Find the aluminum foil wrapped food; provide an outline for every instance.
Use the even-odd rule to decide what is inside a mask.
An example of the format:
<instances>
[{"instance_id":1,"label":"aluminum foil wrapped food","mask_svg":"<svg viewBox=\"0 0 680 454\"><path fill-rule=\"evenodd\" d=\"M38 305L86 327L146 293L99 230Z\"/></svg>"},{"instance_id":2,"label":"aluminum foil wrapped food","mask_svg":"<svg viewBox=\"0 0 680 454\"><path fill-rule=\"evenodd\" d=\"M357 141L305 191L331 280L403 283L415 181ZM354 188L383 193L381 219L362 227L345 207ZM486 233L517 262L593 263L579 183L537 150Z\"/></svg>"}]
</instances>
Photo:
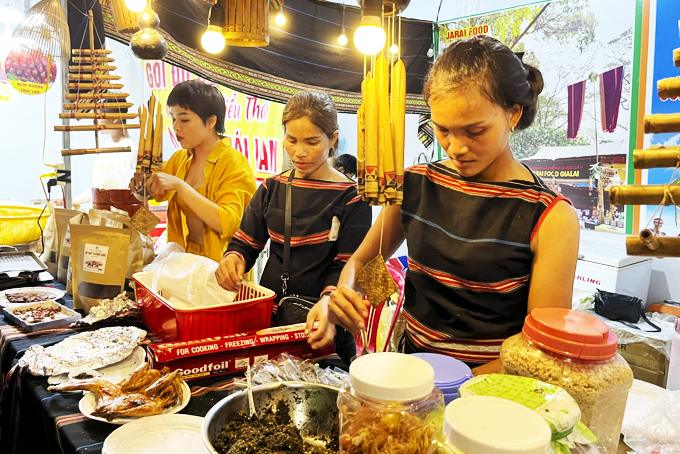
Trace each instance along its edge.
<instances>
[{"instance_id":1,"label":"aluminum foil wrapped food","mask_svg":"<svg viewBox=\"0 0 680 454\"><path fill-rule=\"evenodd\" d=\"M19 367L27 367L31 374L41 376L57 375L66 373L76 370L100 368L120 361L129 356L132 352L146 336L146 331L135 327L105 327L94 331L90 331L74 335L52 346L46 348L39 345L34 345L30 347L19 361Z\"/></svg>"},{"instance_id":2,"label":"aluminum foil wrapped food","mask_svg":"<svg viewBox=\"0 0 680 454\"><path fill-rule=\"evenodd\" d=\"M91 308L89 314L71 325L73 327L91 326L97 324L102 324L109 321L118 321L125 318L139 318L139 310L134 301L130 300L126 292L124 292L112 299L104 299L97 305Z\"/></svg>"}]
</instances>

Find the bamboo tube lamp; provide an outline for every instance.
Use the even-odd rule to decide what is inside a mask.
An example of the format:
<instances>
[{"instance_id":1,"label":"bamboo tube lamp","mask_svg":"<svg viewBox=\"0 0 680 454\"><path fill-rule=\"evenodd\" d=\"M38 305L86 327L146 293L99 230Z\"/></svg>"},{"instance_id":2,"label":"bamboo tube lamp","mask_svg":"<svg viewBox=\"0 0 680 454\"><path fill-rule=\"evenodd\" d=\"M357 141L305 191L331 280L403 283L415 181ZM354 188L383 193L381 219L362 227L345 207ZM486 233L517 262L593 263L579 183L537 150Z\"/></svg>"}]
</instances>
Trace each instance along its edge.
<instances>
[{"instance_id":1,"label":"bamboo tube lamp","mask_svg":"<svg viewBox=\"0 0 680 454\"><path fill-rule=\"evenodd\" d=\"M644 150L636 149L633 154L634 162L634 168L639 169L660 168L675 167L680 161L680 147L676 146L670 146L665 148Z\"/></svg>"}]
</instances>

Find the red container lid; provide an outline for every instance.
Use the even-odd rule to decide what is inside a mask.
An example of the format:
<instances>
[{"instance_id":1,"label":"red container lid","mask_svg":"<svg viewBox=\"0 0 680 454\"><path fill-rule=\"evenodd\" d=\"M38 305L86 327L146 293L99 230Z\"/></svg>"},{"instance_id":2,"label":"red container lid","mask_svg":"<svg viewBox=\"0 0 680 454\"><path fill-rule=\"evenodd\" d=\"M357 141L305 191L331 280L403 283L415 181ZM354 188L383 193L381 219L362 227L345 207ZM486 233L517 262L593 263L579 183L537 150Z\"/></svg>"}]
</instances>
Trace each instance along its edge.
<instances>
[{"instance_id":1,"label":"red container lid","mask_svg":"<svg viewBox=\"0 0 680 454\"><path fill-rule=\"evenodd\" d=\"M522 333L530 340L546 350L569 357L590 360L604 360L613 357L617 352L618 338L603 321L593 316L580 312L562 308L534 308L526 318Z\"/></svg>"}]
</instances>

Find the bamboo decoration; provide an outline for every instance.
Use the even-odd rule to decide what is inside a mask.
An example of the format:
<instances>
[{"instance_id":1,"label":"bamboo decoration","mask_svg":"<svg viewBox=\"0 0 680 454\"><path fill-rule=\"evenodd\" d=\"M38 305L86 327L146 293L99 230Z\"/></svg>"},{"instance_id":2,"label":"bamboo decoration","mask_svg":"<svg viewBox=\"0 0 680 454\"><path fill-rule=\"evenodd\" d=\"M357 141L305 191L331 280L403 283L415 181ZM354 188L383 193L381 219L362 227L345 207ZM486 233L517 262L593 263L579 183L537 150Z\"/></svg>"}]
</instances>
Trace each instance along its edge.
<instances>
[{"instance_id":1,"label":"bamboo decoration","mask_svg":"<svg viewBox=\"0 0 680 454\"><path fill-rule=\"evenodd\" d=\"M680 114L656 114L652 115L644 115L644 133L671 133L680 132Z\"/></svg>"},{"instance_id":2,"label":"bamboo decoration","mask_svg":"<svg viewBox=\"0 0 680 454\"><path fill-rule=\"evenodd\" d=\"M634 150L634 169L641 169L658 168L669 167L676 167L676 165L680 164L680 147L676 146L668 146L668 147L657 149L638 149Z\"/></svg>"},{"instance_id":3,"label":"bamboo decoration","mask_svg":"<svg viewBox=\"0 0 680 454\"><path fill-rule=\"evenodd\" d=\"M668 185L627 186L614 186L610 188L610 203L617 205L674 205L680 201L680 184L670 184Z\"/></svg>"},{"instance_id":4,"label":"bamboo decoration","mask_svg":"<svg viewBox=\"0 0 680 454\"><path fill-rule=\"evenodd\" d=\"M390 108L389 89L390 85L389 72L389 64L385 56L382 56L377 59L376 80L378 87L379 119L379 150L381 161L379 161L379 195L378 204L384 204L389 200L391 201L396 199L396 188L395 167L394 150L392 140L392 134L390 120Z\"/></svg>"},{"instance_id":5,"label":"bamboo decoration","mask_svg":"<svg viewBox=\"0 0 680 454\"><path fill-rule=\"evenodd\" d=\"M151 161L151 156L153 145L153 136L154 128L153 126L154 114L156 106L156 97L152 93L149 103L147 123L146 127L145 136L144 151L142 163L142 169L150 169Z\"/></svg>"},{"instance_id":6,"label":"bamboo decoration","mask_svg":"<svg viewBox=\"0 0 680 454\"><path fill-rule=\"evenodd\" d=\"M140 135L136 171L143 174L145 180L153 173L161 171L163 164L162 152L163 132L163 126L162 107L153 94L148 101L148 110L146 106L141 106L139 110L140 124ZM146 192L146 185L144 184L135 195L140 200L146 202L150 196Z\"/></svg>"},{"instance_id":7,"label":"bamboo decoration","mask_svg":"<svg viewBox=\"0 0 680 454\"><path fill-rule=\"evenodd\" d=\"M357 148L357 179L358 193L362 195L365 191L365 116L364 112L365 106L363 100L357 112L357 135L358 139ZM362 95L364 91L364 82L362 82Z\"/></svg>"},{"instance_id":8,"label":"bamboo decoration","mask_svg":"<svg viewBox=\"0 0 680 454\"><path fill-rule=\"evenodd\" d=\"M146 106L141 106L138 110L140 121L140 131L138 149L138 154L136 168L137 173L142 171L144 151L145 137L146 125L148 114Z\"/></svg>"},{"instance_id":9,"label":"bamboo decoration","mask_svg":"<svg viewBox=\"0 0 680 454\"><path fill-rule=\"evenodd\" d=\"M364 116L365 118L365 138L366 142L365 151L366 170L365 181L365 194L367 199L373 199L378 197L378 165L379 161L378 154L379 122L377 99L374 79L369 72L365 81L366 85L366 99Z\"/></svg>"},{"instance_id":10,"label":"bamboo decoration","mask_svg":"<svg viewBox=\"0 0 680 454\"><path fill-rule=\"evenodd\" d=\"M680 237L656 236L654 237L654 241L658 243L658 248L653 250L649 248L641 238L637 236L628 236L626 239L626 249L628 255L637 256L671 257L680 257Z\"/></svg>"},{"instance_id":11,"label":"bamboo decoration","mask_svg":"<svg viewBox=\"0 0 680 454\"><path fill-rule=\"evenodd\" d=\"M644 229L639 233L639 238L642 242L649 250L653 251L658 250L660 246L655 234L649 229Z\"/></svg>"},{"instance_id":12,"label":"bamboo decoration","mask_svg":"<svg viewBox=\"0 0 680 454\"><path fill-rule=\"evenodd\" d=\"M406 84L406 75L405 66L400 58L393 67L393 71L392 75L393 79L391 110L391 117L390 115L395 161L396 193L396 203L400 204L403 199L404 161L405 128Z\"/></svg>"},{"instance_id":13,"label":"bamboo decoration","mask_svg":"<svg viewBox=\"0 0 680 454\"><path fill-rule=\"evenodd\" d=\"M244 47L256 47L267 46L269 43L269 4L270 0L218 0L224 9L225 23L222 29L222 33L228 46L230 45ZM282 4L283 0L278 3Z\"/></svg>"},{"instance_id":14,"label":"bamboo decoration","mask_svg":"<svg viewBox=\"0 0 680 454\"><path fill-rule=\"evenodd\" d=\"M64 98L67 102L63 103L64 112L59 114L60 119L95 120L93 125L56 125L53 130L65 132L91 131L95 133L95 148L72 149L62 150L61 155L66 156L71 156L100 153L127 152L131 151L130 147L106 148L99 148L99 131L106 130L123 130L140 128L139 124L112 123L100 124L97 120L132 120L138 116L134 113L110 112L111 108L118 110L132 107L131 103L121 101L130 95L126 93L111 93L104 90L123 89L123 84L109 82L122 78L109 72L117 67L107 65L115 60L109 56L112 50L94 48L95 41L92 11L89 11L89 27L90 49L72 49L72 59L75 65L69 65L69 72L68 77L71 82L67 83L67 89L78 91L74 93L65 93ZM87 89L91 92L84 93Z\"/></svg>"},{"instance_id":15,"label":"bamboo decoration","mask_svg":"<svg viewBox=\"0 0 680 454\"><path fill-rule=\"evenodd\" d=\"M680 78L676 77L659 80L657 84L658 92L658 96L661 98L669 98L680 97Z\"/></svg>"},{"instance_id":16,"label":"bamboo decoration","mask_svg":"<svg viewBox=\"0 0 680 454\"><path fill-rule=\"evenodd\" d=\"M674 63L676 67L680 67L680 48L674 50Z\"/></svg>"},{"instance_id":17,"label":"bamboo decoration","mask_svg":"<svg viewBox=\"0 0 680 454\"><path fill-rule=\"evenodd\" d=\"M119 32L135 32L139 30L139 26L137 22L137 15L128 9L124 0L110 0L111 8L113 13L115 26Z\"/></svg>"}]
</instances>

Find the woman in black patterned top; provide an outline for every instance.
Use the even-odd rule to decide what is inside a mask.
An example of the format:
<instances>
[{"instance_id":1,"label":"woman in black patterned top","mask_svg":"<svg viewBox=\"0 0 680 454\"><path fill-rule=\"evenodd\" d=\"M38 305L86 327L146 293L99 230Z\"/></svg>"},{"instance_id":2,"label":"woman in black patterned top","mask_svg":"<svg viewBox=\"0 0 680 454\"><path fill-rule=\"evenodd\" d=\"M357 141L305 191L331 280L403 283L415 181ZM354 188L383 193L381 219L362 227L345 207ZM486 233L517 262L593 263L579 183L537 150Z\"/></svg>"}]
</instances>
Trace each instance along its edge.
<instances>
[{"instance_id":1,"label":"woman in black patterned top","mask_svg":"<svg viewBox=\"0 0 680 454\"><path fill-rule=\"evenodd\" d=\"M424 96L429 104L437 138L450 159L436 163L414 166L405 173L403 205L386 207L362 244L343 270L338 287L329 300L317 304L308 317L308 331L318 320L320 328L311 335L310 342L314 347L326 344L332 337L332 324L341 324L356 334L363 326L368 307L357 292L355 274L364 264L379 252L380 228L384 221L382 251L388 258L406 239L409 259L405 290L404 314L407 324L405 332L405 352L428 351L450 355L476 366L490 362L484 371L493 371L504 339L520 331L528 311L541 306L570 307L573 282L577 258L579 231L577 217L569 201L553 191L526 167L513 157L508 140L511 132L527 128L534 120L538 95L543 87L542 76L536 68L525 64L508 48L494 38L481 36L455 41L436 61L426 81Z\"/></svg>"},{"instance_id":2,"label":"woman in black patterned top","mask_svg":"<svg viewBox=\"0 0 680 454\"><path fill-rule=\"evenodd\" d=\"M293 162L295 173L292 182L292 224L289 275L286 294L327 297L335 289L342 268L368 232L371 222L371 209L357 194L356 184L332 167L329 160L335 153L338 135L336 109L329 95L308 91L295 95L286 105L282 119L285 133L284 148ZM260 280L260 284L275 291L278 299L283 296L282 285L283 245L284 239L286 187L291 172L285 172L267 180L260 186L246 210L239 229L234 236L216 274L219 283L226 289L236 291L240 285L244 272L253 266L258 254L270 240L270 255Z\"/></svg>"}]
</instances>

